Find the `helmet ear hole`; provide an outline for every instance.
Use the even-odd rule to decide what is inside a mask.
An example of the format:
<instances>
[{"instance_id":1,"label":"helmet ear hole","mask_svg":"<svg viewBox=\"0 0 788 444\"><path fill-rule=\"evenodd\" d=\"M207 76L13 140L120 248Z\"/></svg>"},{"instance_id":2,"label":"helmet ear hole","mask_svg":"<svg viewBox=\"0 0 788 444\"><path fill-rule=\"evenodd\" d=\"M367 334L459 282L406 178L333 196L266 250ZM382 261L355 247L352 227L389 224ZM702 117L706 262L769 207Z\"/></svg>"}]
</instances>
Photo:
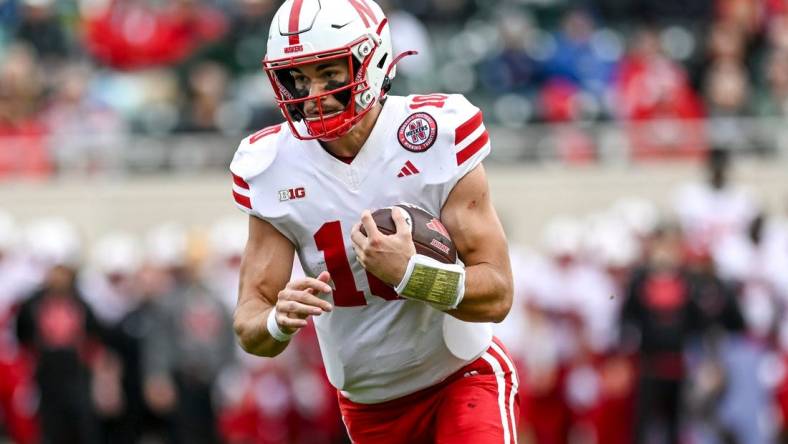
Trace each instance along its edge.
<instances>
[{"instance_id":1,"label":"helmet ear hole","mask_svg":"<svg viewBox=\"0 0 788 444\"><path fill-rule=\"evenodd\" d=\"M385 53L378 64L377 63L377 68L382 69L387 59L388 55L388 53Z\"/></svg>"}]
</instances>

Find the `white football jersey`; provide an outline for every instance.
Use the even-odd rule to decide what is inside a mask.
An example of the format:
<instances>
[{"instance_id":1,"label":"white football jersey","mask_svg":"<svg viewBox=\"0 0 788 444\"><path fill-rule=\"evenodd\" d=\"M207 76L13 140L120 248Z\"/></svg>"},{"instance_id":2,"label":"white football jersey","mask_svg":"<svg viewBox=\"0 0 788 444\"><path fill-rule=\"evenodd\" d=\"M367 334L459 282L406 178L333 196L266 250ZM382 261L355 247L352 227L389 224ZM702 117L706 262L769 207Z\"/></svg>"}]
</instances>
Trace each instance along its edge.
<instances>
[{"instance_id":1,"label":"white football jersey","mask_svg":"<svg viewBox=\"0 0 788 444\"><path fill-rule=\"evenodd\" d=\"M456 182L479 164L490 152L489 136L484 126L481 111L460 95L431 94L388 98L368 139L356 157L348 164L332 156L316 141L302 141L295 138L285 124L264 129L242 141L231 164L235 202L245 212L269 222L294 244L306 276L316 277L325 269L331 273L333 293L320 296L333 303L335 309L314 319L329 381L353 402L376 403L400 397L438 383L483 353L492 341L490 324L463 322L423 303L399 298L392 288L368 273L357 260L350 239L351 229L365 209L373 210L401 203L412 203L438 216Z\"/></svg>"}]
</instances>

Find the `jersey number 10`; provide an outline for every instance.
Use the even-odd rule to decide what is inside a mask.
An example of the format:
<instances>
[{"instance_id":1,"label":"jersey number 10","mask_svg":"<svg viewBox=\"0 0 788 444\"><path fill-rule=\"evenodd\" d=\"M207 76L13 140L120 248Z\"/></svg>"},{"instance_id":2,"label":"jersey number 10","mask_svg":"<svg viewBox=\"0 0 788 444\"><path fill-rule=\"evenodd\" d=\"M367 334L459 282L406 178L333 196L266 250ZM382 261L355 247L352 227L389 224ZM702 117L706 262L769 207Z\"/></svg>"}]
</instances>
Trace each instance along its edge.
<instances>
[{"instance_id":1,"label":"jersey number 10","mask_svg":"<svg viewBox=\"0 0 788 444\"><path fill-rule=\"evenodd\" d=\"M358 290L346 252L340 221L333 221L324 224L315 234L314 238L318 249L323 252L327 268L335 285L333 293L334 305L342 307L364 306L366 302L363 291ZM392 300L401 299L391 287L367 271L366 275L371 293L385 300Z\"/></svg>"}]
</instances>

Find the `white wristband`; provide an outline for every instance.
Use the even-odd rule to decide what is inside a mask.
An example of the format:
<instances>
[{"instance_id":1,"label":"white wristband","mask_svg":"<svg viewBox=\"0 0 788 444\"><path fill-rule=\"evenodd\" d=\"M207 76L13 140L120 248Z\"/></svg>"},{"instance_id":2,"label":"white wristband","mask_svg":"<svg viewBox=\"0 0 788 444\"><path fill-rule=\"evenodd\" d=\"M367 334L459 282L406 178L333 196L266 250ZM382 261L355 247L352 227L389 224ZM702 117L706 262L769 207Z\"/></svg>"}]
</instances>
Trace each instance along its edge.
<instances>
[{"instance_id":1,"label":"white wristband","mask_svg":"<svg viewBox=\"0 0 788 444\"><path fill-rule=\"evenodd\" d=\"M465 268L460 264L445 264L424 255L416 254L410 258L403 279L395 289L398 294L403 297L422 301L442 310L454 309L460 304L464 296L465 288Z\"/></svg>"},{"instance_id":2,"label":"white wristband","mask_svg":"<svg viewBox=\"0 0 788 444\"><path fill-rule=\"evenodd\" d=\"M297 331L291 334L287 334L282 331L279 326L276 320L276 308L274 307L269 313L267 320L267 329L269 333L273 339L279 342L286 342L290 340L294 336Z\"/></svg>"}]
</instances>

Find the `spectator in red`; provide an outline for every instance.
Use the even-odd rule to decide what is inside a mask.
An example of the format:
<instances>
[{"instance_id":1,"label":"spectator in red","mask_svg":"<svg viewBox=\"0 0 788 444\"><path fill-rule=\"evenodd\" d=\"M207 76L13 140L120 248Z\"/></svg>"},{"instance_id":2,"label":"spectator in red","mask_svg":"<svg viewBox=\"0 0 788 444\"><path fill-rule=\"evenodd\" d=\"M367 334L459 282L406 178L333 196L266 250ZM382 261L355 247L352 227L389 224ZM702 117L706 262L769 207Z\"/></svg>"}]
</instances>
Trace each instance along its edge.
<instances>
[{"instance_id":1,"label":"spectator in red","mask_svg":"<svg viewBox=\"0 0 788 444\"><path fill-rule=\"evenodd\" d=\"M118 69L132 70L148 67L174 64L186 60L205 44L216 40L224 34L226 27L224 15L197 0L181 0L163 3L161 7L143 0L110 1L107 8L95 8L88 11L85 21L85 44L89 52L102 63Z\"/></svg>"},{"instance_id":2,"label":"spectator in red","mask_svg":"<svg viewBox=\"0 0 788 444\"><path fill-rule=\"evenodd\" d=\"M547 122L556 123L577 121L590 116L595 103L594 97L590 94L582 91L578 86L564 78L556 78L547 82L540 91L540 103L543 117ZM557 125L550 128L557 154L566 164L588 164L596 159L596 150L593 138L585 129L578 125Z\"/></svg>"},{"instance_id":3,"label":"spectator in red","mask_svg":"<svg viewBox=\"0 0 788 444\"><path fill-rule=\"evenodd\" d=\"M101 360L103 350L99 325L75 285L79 261L80 242L73 228L65 222L53 219L39 222L29 228L28 237L33 258L47 273L42 287L34 292L20 307L16 321L17 338L24 351L34 358L36 363L35 379L41 396L39 411L41 419L44 442L62 444L80 443L90 444L99 442L98 424L92 390L92 370Z\"/></svg>"},{"instance_id":4,"label":"spectator in red","mask_svg":"<svg viewBox=\"0 0 788 444\"><path fill-rule=\"evenodd\" d=\"M639 372L635 433L635 444L653 442L649 437L658 432L660 424L667 443L679 443L679 421L681 413L681 390L686 377L686 371L683 360L683 349L698 321L698 314L691 300L691 285L687 275L681 264L681 238L678 228L666 227L656 234L650 250L647 264L634 272L629 285L622 315L622 342L625 350L637 351Z\"/></svg>"},{"instance_id":5,"label":"spectator in red","mask_svg":"<svg viewBox=\"0 0 788 444\"><path fill-rule=\"evenodd\" d=\"M42 79L38 70L36 58L30 47L19 45L10 48L7 53L4 62L0 63L0 178L11 176L42 177L49 175L52 167L45 143L45 134L44 127L37 117L40 97L43 91Z\"/></svg>"},{"instance_id":6,"label":"spectator in red","mask_svg":"<svg viewBox=\"0 0 788 444\"><path fill-rule=\"evenodd\" d=\"M639 31L629 52L622 60L618 69L615 87L619 118L632 123L629 129L634 158L641 159L688 157L695 158L700 156L706 151L706 139L703 127L697 120L705 116L701 101L690 85L685 70L663 54L656 30L643 28Z\"/></svg>"}]
</instances>

